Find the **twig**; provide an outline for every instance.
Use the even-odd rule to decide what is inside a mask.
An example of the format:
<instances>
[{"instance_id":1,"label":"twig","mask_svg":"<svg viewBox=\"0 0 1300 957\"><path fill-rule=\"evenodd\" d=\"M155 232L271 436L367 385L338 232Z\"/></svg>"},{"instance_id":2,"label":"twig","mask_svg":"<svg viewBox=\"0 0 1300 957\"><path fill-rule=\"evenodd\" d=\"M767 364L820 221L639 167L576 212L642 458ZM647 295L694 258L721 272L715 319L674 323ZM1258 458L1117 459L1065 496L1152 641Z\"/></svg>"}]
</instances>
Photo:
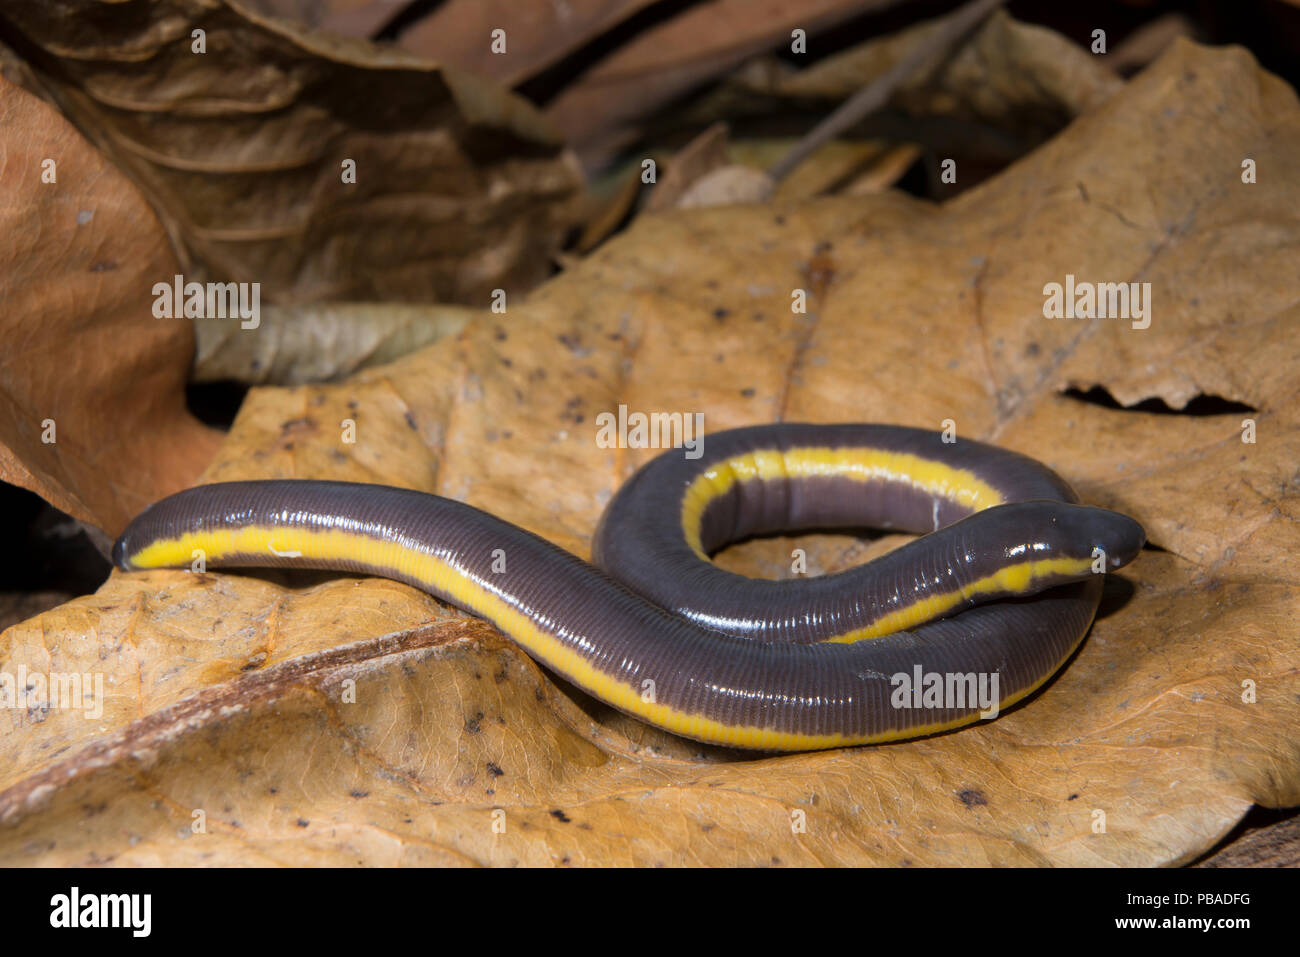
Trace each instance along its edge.
<instances>
[{"instance_id":1,"label":"twig","mask_svg":"<svg viewBox=\"0 0 1300 957\"><path fill-rule=\"evenodd\" d=\"M826 143L843 133L866 116L883 106L898 87L931 58L945 52L1006 0L971 0L885 73L850 98L815 127L768 171L774 181L779 182L787 176L805 159Z\"/></svg>"}]
</instances>

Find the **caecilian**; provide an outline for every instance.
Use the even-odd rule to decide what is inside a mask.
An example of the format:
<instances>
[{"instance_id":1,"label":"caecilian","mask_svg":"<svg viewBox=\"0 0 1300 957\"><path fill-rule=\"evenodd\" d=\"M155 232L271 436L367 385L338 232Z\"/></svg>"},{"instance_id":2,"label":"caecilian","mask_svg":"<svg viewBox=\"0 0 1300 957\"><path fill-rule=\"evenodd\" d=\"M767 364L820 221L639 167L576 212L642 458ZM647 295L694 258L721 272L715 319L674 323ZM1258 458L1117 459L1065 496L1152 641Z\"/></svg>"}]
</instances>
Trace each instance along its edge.
<instances>
[{"instance_id":1,"label":"caecilian","mask_svg":"<svg viewBox=\"0 0 1300 957\"><path fill-rule=\"evenodd\" d=\"M386 486L307 480L274 480L206 485L181 492L150 507L132 522L114 547L114 562L123 570L189 566L198 551L209 566L299 566L378 575L405 582L491 621L543 665L610 705L679 735L735 748L805 750L876 743L936 733L978 721L985 708L975 700L945 700L924 708L899 707L896 676L920 674L996 676L999 711L1035 691L1070 657L1090 627L1100 599L1103 575L1135 559L1146 538L1140 524L1119 513L1082 505L1063 479L1033 459L970 440L945 442L939 433L894 426L779 424L712 433L699 459L668 450L636 473L612 499L596 531L593 565L500 518L448 498ZM904 530L920 537L864 565L837 574L775 581L750 579L718 568L708 556L728 543L753 535L807 529L864 527Z\"/></svg>"}]
</instances>

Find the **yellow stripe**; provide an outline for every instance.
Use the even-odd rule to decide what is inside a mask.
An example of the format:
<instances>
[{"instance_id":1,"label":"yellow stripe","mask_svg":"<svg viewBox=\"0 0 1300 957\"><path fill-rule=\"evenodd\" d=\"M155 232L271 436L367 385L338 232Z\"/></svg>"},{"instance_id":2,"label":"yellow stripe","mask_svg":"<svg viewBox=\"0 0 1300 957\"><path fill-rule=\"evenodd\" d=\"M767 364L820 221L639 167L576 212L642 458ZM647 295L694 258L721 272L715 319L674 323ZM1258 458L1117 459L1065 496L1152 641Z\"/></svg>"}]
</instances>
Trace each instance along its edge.
<instances>
[{"instance_id":1,"label":"yellow stripe","mask_svg":"<svg viewBox=\"0 0 1300 957\"><path fill-rule=\"evenodd\" d=\"M910 485L926 493L976 511L1005 503L999 492L974 473L915 455L863 447L847 448L810 447L787 450L761 450L724 460L702 472L688 487L683 497L681 521L684 537L700 559L709 560L701 545L702 519L709 505L739 482L766 481L789 478L836 477L865 482L880 480ZM961 590L928 596L863 628L825 640L844 644L876 637L917 626L951 610L977 594L1001 591L1023 591L1036 577L1067 570L1063 564L1051 568L1056 562L1075 564L1072 560L1060 559L1009 566Z\"/></svg>"},{"instance_id":2,"label":"yellow stripe","mask_svg":"<svg viewBox=\"0 0 1300 957\"><path fill-rule=\"evenodd\" d=\"M733 457L709 467L688 486L683 499L681 520L684 535L689 545L702 558L708 561L701 544L702 520L708 505L739 482L822 477L835 477L864 482L882 480L910 485L922 491L976 511L1004 503L1002 496L995 489L972 472L912 454L863 447L847 448L809 447L786 450L762 450Z\"/></svg>"},{"instance_id":3,"label":"yellow stripe","mask_svg":"<svg viewBox=\"0 0 1300 957\"><path fill-rule=\"evenodd\" d=\"M307 558L356 561L383 573L410 576L450 596L455 604L489 620L538 659L590 693L627 712L680 735L731 746L776 750L811 750L867 743L867 739L850 738L842 735L812 736L784 733L757 727L735 727L643 699L639 690L595 669L586 659L538 627L536 623L440 559L392 543L340 530L320 531L251 526L240 529L188 534L176 539L158 539L141 549L130 561L134 568L184 567L191 562L194 550L201 550L209 563L234 555L270 555L272 546L276 552L297 551ZM898 737L928 733L909 731Z\"/></svg>"},{"instance_id":4,"label":"yellow stripe","mask_svg":"<svg viewBox=\"0 0 1300 957\"><path fill-rule=\"evenodd\" d=\"M357 561L384 573L411 576L448 595L455 604L491 621L535 657L588 692L629 713L682 736L735 747L769 750L812 750L891 741L934 734L978 721L978 715L870 736L804 735L751 726L733 726L643 699L639 690L595 669L586 659L538 627L536 623L443 561L392 543L339 530L319 531L252 526L240 529L188 534L180 538L155 540L130 559L135 569L188 566L195 550L201 550L208 561L216 562L233 555L256 555L299 550L305 558ZM999 704L1003 711L1045 682L1055 669L1037 683Z\"/></svg>"},{"instance_id":5,"label":"yellow stripe","mask_svg":"<svg viewBox=\"0 0 1300 957\"><path fill-rule=\"evenodd\" d=\"M918 626L943 615L978 595L1029 592L1035 584L1049 578L1065 575L1077 577L1091 573L1091 559L1062 557L1021 563L1005 566L965 587L924 597L903 608L884 616L863 628L825 639L829 643L851 643L861 640L879 637Z\"/></svg>"}]
</instances>

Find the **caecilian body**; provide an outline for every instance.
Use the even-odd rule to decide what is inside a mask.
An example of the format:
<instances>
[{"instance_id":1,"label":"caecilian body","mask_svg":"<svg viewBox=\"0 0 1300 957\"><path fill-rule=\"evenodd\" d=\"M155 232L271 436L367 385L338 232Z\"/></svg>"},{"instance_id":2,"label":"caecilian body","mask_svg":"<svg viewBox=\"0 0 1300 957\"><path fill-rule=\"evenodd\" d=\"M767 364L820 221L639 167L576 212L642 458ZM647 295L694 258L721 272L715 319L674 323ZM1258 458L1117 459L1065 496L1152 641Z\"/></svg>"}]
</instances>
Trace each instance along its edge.
<instances>
[{"instance_id":1,"label":"caecilian body","mask_svg":"<svg viewBox=\"0 0 1300 957\"><path fill-rule=\"evenodd\" d=\"M491 621L545 666L615 707L680 735L718 744L768 750L803 750L882 742L953 729L1010 706L1042 685L1072 654L1092 623L1100 598L1102 575L1135 559L1145 540L1141 526L1120 513L1081 505L1063 479L1033 459L973 441L945 442L939 433L894 426L779 424L711 434L700 458L668 450L636 473L611 500L594 538L593 565L498 517L444 497L384 486L304 480L223 483L189 489L153 505L132 522L115 546L114 561L123 570L189 566L198 551L209 566L300 566L379 575L401 580ZM751 579L724 571L707 557L725 544L756 534L829 527L894 529L922 536L872 562L837 574L777 581ZM958 676L945 688L997 688L992 708L972 695L943 696L920 707L899 693L899 676Z\"/></svg>"}]
</instances>

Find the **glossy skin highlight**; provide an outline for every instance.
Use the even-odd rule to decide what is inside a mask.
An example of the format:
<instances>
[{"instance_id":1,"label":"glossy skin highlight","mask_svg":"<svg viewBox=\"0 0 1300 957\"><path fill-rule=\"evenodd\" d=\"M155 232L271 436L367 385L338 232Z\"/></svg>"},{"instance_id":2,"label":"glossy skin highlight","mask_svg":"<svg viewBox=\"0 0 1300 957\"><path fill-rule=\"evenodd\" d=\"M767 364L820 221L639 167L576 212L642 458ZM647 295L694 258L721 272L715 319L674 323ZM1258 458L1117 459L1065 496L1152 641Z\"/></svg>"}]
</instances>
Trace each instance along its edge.
<instances>
[{"instance_id":1,"label":"glossy skin highlight","mask_svg":"<svg viewBox=\"0 0 1300 957\"><path fill-rule=\"evenodd\" d=\"M881 742L935 733L979 720L981 708L969 700L918 709L899 705L894 677L901 673L996 674L1001 709L1033 692L1074 652L1096 614L1102 575L1135 559L1145 539L1141 526L1119 513L1081 506L1065 481L1035 461L976 442L944 443L937 433L886 426L781 424L710 434L700 460L667 451L633 476L610 502L593 542L598 568L499 518L446 498L383 486L294 480L218 484L191 489L153 505L134 521L115 546L114 561L123 570L189 566L197 549L209 566L296 566L375 574L406 582L493 622L540 662L610 705L685 737L728 746L769 750L804 750ZM864 566L820 578L762 582L725 572L705 556L728 542L755 534L808 528L886 526L924 536ZM505 550L506 571L494 571L495 550Z\"/></svg>"}]
</instances>

